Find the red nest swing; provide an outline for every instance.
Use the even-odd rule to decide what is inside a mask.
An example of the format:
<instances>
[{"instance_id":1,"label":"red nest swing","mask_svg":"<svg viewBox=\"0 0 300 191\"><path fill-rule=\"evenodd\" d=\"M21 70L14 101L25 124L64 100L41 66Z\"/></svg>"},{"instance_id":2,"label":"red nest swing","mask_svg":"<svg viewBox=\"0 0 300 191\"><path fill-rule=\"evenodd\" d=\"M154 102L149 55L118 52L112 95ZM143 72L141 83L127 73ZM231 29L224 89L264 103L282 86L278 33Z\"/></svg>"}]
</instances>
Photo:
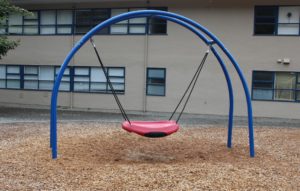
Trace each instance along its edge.
<instances>
[{"instance_id":1,"label":"red nest swing","mask_svg":"<svg viewBox=\"0 0 300 191\"><path fill-rule=\"evenodd\" d=\"M179 127L178 121L179 121L182 114L186 106L194 88L201 71L209 53L210 45L205 54L194 75L183 95L172 114L169 120L153 121L130 121L123 107L120 102L107 73L101 59L96 47L92 39L89 39L93 46L99 62L102 68L110 88L117 104L125 121L122 124L122 128L127 131L135 133L139 135L147 137L154 138L164 137L172 134L178 131ZM181 111L178 116L176 121L172 119L178 108L181 104L188 92L189 93L185 101Z\"/></svg>"},{"instance_id":2,"label":"red nest swing","mask_svg":"<svg viewBox=\"0 0 300 191\"><path fill-rule=\"evenodd\" d=\"M124 121L122 124L122 128L127 131L129 132L133 132L142 136L154 138L163 137L169 135L178 131L179 127L179 125L173 120L167 120L163 121L132 121L129 123L128 121Z\"/></svg>"}]
</instances>

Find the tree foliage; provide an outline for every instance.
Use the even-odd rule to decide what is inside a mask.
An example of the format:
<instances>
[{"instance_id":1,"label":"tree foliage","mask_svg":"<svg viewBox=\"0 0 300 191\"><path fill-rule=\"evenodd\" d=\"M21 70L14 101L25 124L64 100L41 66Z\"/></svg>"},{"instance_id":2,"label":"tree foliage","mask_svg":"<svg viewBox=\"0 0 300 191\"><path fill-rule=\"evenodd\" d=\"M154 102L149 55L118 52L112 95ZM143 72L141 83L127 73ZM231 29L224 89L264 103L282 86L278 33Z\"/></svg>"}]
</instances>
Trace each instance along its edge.
<instances>
[{"instance_id":1,"label":"tree foliage","mask_svg":"<svg viewBox=\"0 0 300 191\"><path fill-rule=\"evenodd\" d=\"M8 0L0 0L0 29L4 29L5 28L5 24L9 14L14 14L29 15L33 14L28 11L24 9L11 4L10 3ZM13 49L18 46L20 42L8 39L6 35L5 37L5 34L1 34L0 37L0 59L4 56L6 55L9 50Z\"/></svg>"}]
</instances>

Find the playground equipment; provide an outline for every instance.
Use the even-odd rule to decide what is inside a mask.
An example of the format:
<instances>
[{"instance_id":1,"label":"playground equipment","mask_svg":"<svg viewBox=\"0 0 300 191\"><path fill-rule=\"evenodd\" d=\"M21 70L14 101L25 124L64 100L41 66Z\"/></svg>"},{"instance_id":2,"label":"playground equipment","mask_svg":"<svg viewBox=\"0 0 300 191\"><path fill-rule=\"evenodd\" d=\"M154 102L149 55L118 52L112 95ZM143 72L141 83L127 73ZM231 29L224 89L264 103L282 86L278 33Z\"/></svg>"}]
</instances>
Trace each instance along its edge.
<instances>
[{"instance_id":1,"label":"playground equipment","mask_svg":"<svg viewBox=\"0 0 300 191\"><path fill-rule=\"evenodd\" d=\"M228 128L227 147L232 148L232 135L234 102L233 91L230 77L224 62L222 58L214 46L219 47L222 52L226 55L234 67L242 83L247 101L248 123L250 156L255 157L254 146L254 138L253 121L251 100L249 90L244 76L238 64L234 58L217 37L200 24L186 17L173 13L164 11L152 10L144 10L142 11L135 11L122 14L113 17L97 25L82 37L80 41L75 45L69 53L61 66L53 88L51 100L50 143L52 150L52 157L53 159L57 158L57 100L60 83L64 72L70 61L78 50L90 39L93 46L99 62L102 68L104 67L96 47L92 39L92 36L102 29L119 22L130 19L142 17L155 17L176 23L188 29L197 35L208 47L208 48L189 85L172 114L169 120L161 121L131 121L122 106L104 69L103 70L114 97L125 121L122 125L122 128L130 132L134 132L140 135L150 137L161 137L169 135L177 131L179 127L178 123L191 95L210 50L216 57L224 73L227 84L229 96L229 113ZM186 101L184 102L183 107L176 121L172 120L173 117L186 95L187 95Z\"/></svg>"}]
</instances>

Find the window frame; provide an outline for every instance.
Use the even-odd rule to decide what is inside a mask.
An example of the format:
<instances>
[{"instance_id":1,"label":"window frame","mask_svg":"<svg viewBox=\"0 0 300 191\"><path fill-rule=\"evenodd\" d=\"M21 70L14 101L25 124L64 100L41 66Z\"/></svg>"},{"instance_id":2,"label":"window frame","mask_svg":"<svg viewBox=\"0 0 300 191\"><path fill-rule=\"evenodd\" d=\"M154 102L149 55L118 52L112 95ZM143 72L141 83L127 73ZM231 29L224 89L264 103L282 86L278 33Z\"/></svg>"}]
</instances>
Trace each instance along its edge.
<instances>
[{"instance_id":1,"label":"window frame","mask_svg":"<svg viewBox=\"0 0 300 191\"><path fill-rule=\"evenodd\" d=\"M62 87L60 83L60 86L59 91L65 92L69 92L73 91L72 86L72 81L73 77L72 76L72 72L73 68L70 67L72 66L67 66L66 70L67 69L69 69L69 74L63 74L63 75L61 82L61 83L64 82L69 82L69 90L64 90L60 88ZM56 71L58 69L60 69L60 66L54 66L54 84L58 74ZM63 78L68 76L69 80L65 81ZM59 73L59 70L58 71Z\"/></svg>"},{"instance_id":2,"label":"window frame","mask_svg":"<svg viewBox=\"0 0 300 191\"><path fill-rule=\"evenodd\" d=\"M299 5L295 5L291 6L287 5L278 6L277 17L277 27L276 34L279 36L300 36L300 3ZM299 9L299 13L298 22L296 23L287 23L279 22L280 18L279 19L280 15L280 8L282 7L298 7ZM298 34L278 34L279 30L279 25L285 25L283 24L294 25L292 24L298 25Z\"/></svg>"},{"instance_id":3,"label":"window frame","mask_svg":"<svg viewBox=\"0 0 300 191\"><path fill-rule=\"evenodd\" d=\"M296 102L299 102L300 104L300 73L299 71L296 75L296 79L295 94L295 98ZM299 100L298 98L299 95Z\"/></svg>"},{"instance_id":4,"label":"window frame","mask_svg":"<svg viewBox=\"0 0 300 191\"><path fill-rule=\"evenodd\" d=\"M55 68L54 70L55 66L53 65L39 65L39 76L38 80L39 86L38 84L39 89L37 90L42 91L52 91L55 81ZM41 80L40 78L40 74L41 72L40 71L41 67L52 67L53 73L53 80ZM40 89L41 85L39 84L42 82L50 82L52 83L52 87L49 89Z\"/></svg>"},{"instance_id":5,"label":"window frame","mask_svg":"<svg viewBox=\"0 0 300 191\"><path fill-rule=\"evenodd\" d=\"M7 81L6 74L7 72L6 67L8 66L4 65L0 65L1 66L5 67L4 68L4 72L3 70L4 76L2 79L0 75L0 80L4 82L4 87L0 87L0 89L6 89L6 79Z\"/></svg>"},{"instance_id":6,"label":"window frame","mask_svg":"<svg viewBox=\"0 0 300 191\"><path fill-rule=\"evenodd\" d=\"M110 18L111 16L111 9L107 8L88 8L84 9L77 9L73 10L73 34L76 35L82 35L86 34L89 31L94 27L93 22L95 18L94 12L101 10L106 10L107 12L107 18L102 21L102 22ZM83 25L84 24L78 25L77 22L77 12L84 12L87 11L92 14L90 15L89 16L89 24ZM88 31L79 33L76 30L77 26L85 26L89 28ZM107 32L103 32L103 30L96 34L97 35L109 35L110 33L110 28L111 27L107 28Z\"/></svg>"},{"instance_id":7,"label":"window frame","mask_svg":"<svg viewBox=\"0 0 300 191\"><path fill-rule=\"evenodd\" d=\"M24 16L20 15L18 16L21 16L22 23L17 25L10 25L9 19L9 15L8 14L6 21L6 28L5 28L7 36L8 35L10 35L9 30L10 26L15 27L21 27L21 32L19 33L11 33L11 35L23 35L24 27L23 28L24 24Z\"/></svg>"},{"instance_id":8,"label":"window frame","mask_svg":"<svg viewBox=\"0 0 300 191\"><path fill-rule=\"evenodd\" d=\"M0 87L0 90L12 90L33 91L52 91L55 81L55 80L57 76L56 71L56 70L61 67L57 65L17 65L1 64L5 69L5 78L1 78L0 80L4 80L5 87ZM65 82L69 82L69 90L59 89L60 92L64 92L85 93L110 94L112 94L112 93L109 89L107 81L104 83L106 83L106 87L105 91L91 91L91 83L94 81L91 81L91 69L94 68L100 68L102 67L92 66L68 66L69 72L69 74L64 74L63 77L67 77L71 80ZM75 72L75 68L88 68L89 74L87 75L82 75L84 76L88 76L89 78L88 84L89 84L89 91L74 90L74 82L75 84L74 78L76 77ZM25 74L25 67L37 67L38 69L38 74L33 74L38 77L36 81L37 81L38 85L38 89L34 89L26 88L24 86L25 81L31 81L29 80L25 80L25 76L29 74ZM125 94L126 88L126 68L117 66L118 67L106 67L107 70L114 69L122 69L122 76L116 76L110 75L109 77L117 78L121 78L125 82L113 82L113 84L122 84L124 88L120 91L116 90L117 95L118 94ZM8 82L7 75L10 75L8 74L15 75L19 75L20 77L20 88L7 88L7 80ZM53 71L53 80L40 80L40 67L50 67ZM52 83L52 87L49 89L40 89L40 82L43 81L47 81ZM7 69L8 67L9 66L14 66L18 67L20 72L18 74L16 73L8 73ZM64 82L62 78L62 82Z\"/></svg>"},{"instance_id":9,"label":"window frame","mask_svg":"<svg viewBox=\"0 0 300 191\"><path fill-rule=\"evenodd\" d=\"M23 83L23 89L26 90L39 90L39 75L40 71L39 70L39 66L31 65L25 65L23 66L24 70L23 75L23 80L22 85ZM36 81L37 83L37 89L35 89L25 88L25 82L28 81ZM25 68L27 67L37 67L37 73L35 74L25 73ZM37 78L36 80L30 79L25 79L26 76L36 76Z\"/></svg>"},{"instance_id":10,"label":"window frame","mask_svg":"<svg viewBox=\"0 0 300 191\"><path fill-rule=\"evenodd\" d=\"M167 79L166 74L166 68L152 67L147 67L146 76L146 96L156 96L165 97L166 95L166 83ZM149 82L150 78L149 77L149 70L163 70L164 72L164 81L163 85L154 84ZM162 86L164 87L164 91L163 95L152 94L148 93L148 87L149 85L156 86ZM162 78L158 78L156 79L160 79Z\"/></svg>"},{"instance_id":11,"label":"window frame","mask_svg":"<svg viewBox=\"0 0 300 191\"><path fill-rule=\"evenodd\" d=\"M112 94L112 92L113 91L109 90L109 86L107 82L106 80L106 90L104 91L92 91L91 88L91 83L93 83L93 81L91 81L91 72L92 68L100 68L102 67L94 66L74 66L73 69L73 81L71 86L73 87L73 92L76 93L89 93L106 94ZM89 82L88 80L89 85L89 89L88 91L76 90L75 91L74 85L76 81L75 82L75 77L78 76L89 77ZM124 67L105 67L105 68L109 74L109 68L110 69L114 69L116 68L123 69L123 78L118 76L111 76L109 75L109 77L115 77L124 79L124 83L120 83L120 84L124 84L124 90L122 91L116 91L115 90L116 94L124 95L126 90L126 68ZM88 68L89 70L89 74L87 75L75 75L75 69L78 68ZM114 84L113 82L112 84Z\"/></svg>"},{"instance_id":12,"label":"window frame","mask_svg":"<svg viewBox=\"0 0 300 191\"><path fill-rule=\"evenodd\" d=\"M299 103L300 103L300 99L298 100L297 101L297 96L299 92L300 94L300 89L296 89L298 84L300 88L300 72L292 71L269 71L257 70L253 70L252 73L251 98L254 101L262 101L281 102L289 102L294 103L292 102ZM256 72L261 72L272 73L273 76L272 81L272 88L266 90L272 90L272 99L260 99L254 98L254 96L253 91L256 89L264 89L262 88L254 88L254 83L258 81L254 80L254 73ZM295 83L295 88L293 89L289 89L275 88L275 84L276 82L275 77L276 73L294 73L296 78ZM294 99L290 100L285 100L275 99L275 91L278 90L282 90L293 91L295 96Z\"/></svg>"},{"instance_id":13,"label":"window frame","mask_svg":"<svg viewBox=\"0 0 300 191\"><path fill-rule=\"evenodd\" d=\"M22 78L23 74L23 70L24 70L22 66L18 65L6 65L6 70L5 68L6 72L5 87L5 89L14 90L19 90L23 89L23 76ZM20 82L19 88L9 88L8 85L8 80L19 80ZM8 67L18 67L19 69L19 73L12 73L8 72ZM19 79L8 79L8 75L19 75Z\"/></svg>"},{"instance_id":14,"label":"window frame","mask_svg":"<svg viewBox=\"0 0 300 191\"><path fill-rule=\"evenodd\" d=\"M91 74L91 68L87 66L74 66L73 69L73 85L72 83L73 88L73 92L77 92L88 93L90 92L90 88ZM87 80L88 86L88 91L80 90L75 90L75 83L82 82L86 82L84 81L76 81L75 78L77 77L88 77L88 82ZM86 68L88 70L88 74L75 74L76 70L76 68L79 69Z\"/></svg>"},{"instance_id":15,"label":"window frame","mask_svg":"<svg viewBox=\"0 0 300 191\"><path fill-rule=\"evenodd\" d=\"M26 16L23 16L22 19L22 34L27 36L27 35L29 36L40 35L40 20L41 22L40 15L40 10L34 10L30 11L33 13L36 12L36 17L38 18L26 18ZM37 33L25 33L25 28L27 27L36 27L37 29ZM36 24L25 24L26 21L36 21Z\"/></svg>"},{"instance_id":16,"label":"window frame","mask_svg":"<svg viewBox=\"0 0 300 191\"><path fill-rule=\"evenodd\" d=\"M5 20L0 21L0 30L2 30L5 32L1 33L0 31L0 35L7 35L8 33L8 18L3 19Z\"/></svg>"},{"instance_id":17,"label":"window frame","mask_svg":"<svg viewBox=\"0 0 300 191\"><path fill-rule=\"evenodd\" d=\"M13 25L21 27L22 33L9 33L9 21L8 17L4 22L5 22L2 29L6 32L4 33L11 36L57 36L82 35L86 33L76 33L76 12L79 11L89 10L91 11L104 10L108 10L108 18L111 18L111 13L113 9L127 9L128 11L132 9L143 9L148 10L146 9L162 10L167 11L169 7L116 7L112 8L95 8L65 9L41 9L29 10L37 13L37 17L38 25L37 23L38 34L24 34L24 26L25 28L24 22L25 18L22 15L22 25ZM126 25L127 29L127 33L117 33L115 34L111 33L111 27L112 25L107 28L107 32L100 32L94 35L168 35L168 25L167 21L160 23L155 23L155 25L163 25L165 28L165 33L151 33L150 29L151 27L150 18L146 18L146 23L131 23L127 20L128 22L121 25ZM55 11L55 24L48 25L41 24L41 11ZM72 24L58 24L58 11L71 11L72 15ZM145 33L130 33L130 26L145 26ZM41 34L41 28L47 26L55 26L55 33L51 34ZM71 27L71 33L58 33L58 27Z\"/></svg>"},{"instance_id":18,"label":"window frame","mask_svg":"<svg viewBox=\"0 0 300 191\"><path fill-rule=\"evenodd\" d=\"M254 6L254 12L253 29L253 36L289 36L291 37L300 36L300 17L298 23L292 23L294 24L298 24L298 28L299 30L298 34L278 34L279 25L285 23L279 23L279 8L282 7L300 7L300 3L299 5L258 5ZM257 14L256 16L257 8L259 7L272 7L276 8L275 23L274 23L275 25L274 34L256 34L256 24Z\"/></svg>"}]
</instances>

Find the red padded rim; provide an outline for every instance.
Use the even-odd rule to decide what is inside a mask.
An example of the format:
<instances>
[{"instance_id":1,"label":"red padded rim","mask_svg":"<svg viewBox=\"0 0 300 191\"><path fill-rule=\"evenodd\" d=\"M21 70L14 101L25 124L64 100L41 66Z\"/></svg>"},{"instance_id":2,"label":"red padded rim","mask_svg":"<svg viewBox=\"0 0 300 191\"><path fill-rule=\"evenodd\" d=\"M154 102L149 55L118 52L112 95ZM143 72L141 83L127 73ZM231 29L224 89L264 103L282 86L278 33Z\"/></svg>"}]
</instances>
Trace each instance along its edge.
<instances>
[{"instance_id":1,"label":"red padded rim","mask_svg":"<svg viewBox=\"0 0 300 191\"><path fill-rule=\"evenodd\" d=\"M145 136L149 135L150 134L165 134L165 136L169 135L179 130L179 125L175 122L177 121L169 120L165 120L163 121L131 121L131 123L130 125L128 121L124 121L122 124L122 128L129 132L133 132L140 135Z\"/></svg>"}]
</instances>

